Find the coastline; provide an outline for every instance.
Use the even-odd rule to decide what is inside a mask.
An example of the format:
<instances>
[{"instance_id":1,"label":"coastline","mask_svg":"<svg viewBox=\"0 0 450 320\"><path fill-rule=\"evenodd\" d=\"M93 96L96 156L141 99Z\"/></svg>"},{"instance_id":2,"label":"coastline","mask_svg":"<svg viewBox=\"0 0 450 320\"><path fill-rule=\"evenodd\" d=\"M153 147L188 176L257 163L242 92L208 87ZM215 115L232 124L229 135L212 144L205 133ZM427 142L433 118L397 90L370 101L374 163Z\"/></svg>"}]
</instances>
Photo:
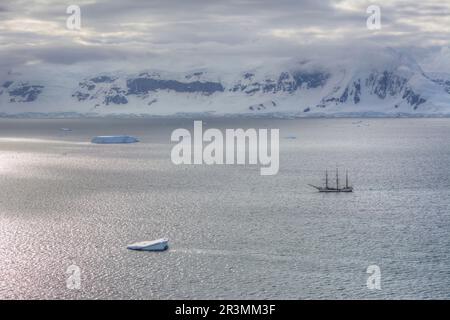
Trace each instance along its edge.
<instances>
[{"instance_id":1,"label":"coastline","mask_svg":"<svg viewBox=\"0 0 450 320\"><path fill-rule=\"evenodd\" d=\"M152 119L186 119L209 118L218 119L225 118L268 119L324 119L347 118L361 118L365 119L378 118L450 118L450 114L435 114L413 113L415 114L403 113L392 114L388 113L368 112L355 113L351 112L335 113L330 114L324 113L316 113L307 115L300 113L264 113L260 114L248 113L229 113L219 114L212 112L184 113L177 113L160 115L156 114L121 114L113 113L109 114L89 113L62 112L52 113L37 113L20 113L16 114L0 113L0 119L99 119L103 118L108 119L143 119L147 118Z\"/></svg>"}]
</instances>

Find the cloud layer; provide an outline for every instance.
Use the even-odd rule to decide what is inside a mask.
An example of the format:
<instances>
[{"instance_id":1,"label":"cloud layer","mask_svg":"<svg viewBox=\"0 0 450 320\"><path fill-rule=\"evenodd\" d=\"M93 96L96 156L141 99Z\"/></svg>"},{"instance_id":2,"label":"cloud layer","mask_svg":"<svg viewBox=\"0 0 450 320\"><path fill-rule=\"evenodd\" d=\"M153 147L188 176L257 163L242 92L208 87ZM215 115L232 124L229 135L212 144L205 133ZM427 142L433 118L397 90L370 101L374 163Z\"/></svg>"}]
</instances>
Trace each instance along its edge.
<instances>
[{"instance_id":1,"label":"cloud layer","mask_svg":"<svg viewBox=\"0 0 450 320\"><path fill-rule=\"evenodd\" d=\"M256 63L270 59L285 59L322 48L322 52L343 48L360 48L374 45L422 48L448 45L450 37L450 2L445 0L404 1L400 0L367 1L361 0L322 1L314 0L140 0L131 1L111 0L80 0L75 3L81 7L81 30L67 30L66 25L66 9L71 3L64 1L43 0L37 1L20 0L0 5L0 71L24 65L48 64L69 65L100 63L122 64L170 67L180 64L191 66L209 63L229 65L235 63ZM366 29L367 7L372 4L380 5L382 28L374 31Z\"/></svg>"}]
</instances>

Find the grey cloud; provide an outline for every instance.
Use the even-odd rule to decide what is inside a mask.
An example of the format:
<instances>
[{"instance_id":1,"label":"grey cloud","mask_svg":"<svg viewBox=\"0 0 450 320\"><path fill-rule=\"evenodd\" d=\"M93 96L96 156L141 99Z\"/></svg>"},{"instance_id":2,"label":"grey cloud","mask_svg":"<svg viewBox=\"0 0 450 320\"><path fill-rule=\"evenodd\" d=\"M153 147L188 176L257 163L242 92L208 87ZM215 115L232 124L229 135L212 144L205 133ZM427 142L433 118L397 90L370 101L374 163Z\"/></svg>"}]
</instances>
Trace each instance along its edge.
<instances>
[{"instance_id":1,"label":"grey cloud","mask_svg":"<svg viewBox=\"0 0 450 320\"><path fill-rule=\"evenodd\" d=\"M228 57L237 61L290 57L319 46L331 47L360 46L375 44L384 46L419 47L433 46L449 38L450 31L444 22L448 16L450 7L445 0L428 0L419 2L395 0L381 0L383 29L377 32L366 30L367 14L364 9L373 2L361 0L356 8L346 9L342 1L322 0L166 0L144 0L126 1L116 0L78 1L82 11L82 26L86 33L64 33L66 14L66 3L59 1L41 1L21 0L0 6L0 14L4 23L0 22L0 53L5 60L2 65L16 65L31 60L40 60L47 63L68 64L102 60L114 61L150 59L216 61L225 61ZM13 29L5 22L29 19L42 22L52 22L49 32L33 32L33 28L21 30L20 26ZM418 18L429 22L437 31L433 32L421 23L417 23Z\"/></svg>"}]
</instances>

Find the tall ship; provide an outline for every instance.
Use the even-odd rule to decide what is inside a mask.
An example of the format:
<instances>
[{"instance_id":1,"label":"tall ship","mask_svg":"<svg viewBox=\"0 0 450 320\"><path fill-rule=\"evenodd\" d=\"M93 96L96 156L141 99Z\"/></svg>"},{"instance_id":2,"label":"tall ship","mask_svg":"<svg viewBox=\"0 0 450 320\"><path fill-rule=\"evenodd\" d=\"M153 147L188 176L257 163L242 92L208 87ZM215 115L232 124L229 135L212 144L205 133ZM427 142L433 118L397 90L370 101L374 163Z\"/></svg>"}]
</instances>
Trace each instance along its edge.
<instances>
[{"instance_id":1,"label":"tall ship","mask_svg":"<svg viewBox=\"0 0 450 320\"><path fill-rule=\"evenodd\" d=\"M328 170L326 170L325 175L325 185L321 187L322 186L317 186L310 184L308 185L316 189L320 192L353 192L353 187L349 185L348 174L346 170L345 186L340 187L339 182L339 172L337 168L336 170L336 183L335 187L329 185Z\"/></svg>"}]
</instances>

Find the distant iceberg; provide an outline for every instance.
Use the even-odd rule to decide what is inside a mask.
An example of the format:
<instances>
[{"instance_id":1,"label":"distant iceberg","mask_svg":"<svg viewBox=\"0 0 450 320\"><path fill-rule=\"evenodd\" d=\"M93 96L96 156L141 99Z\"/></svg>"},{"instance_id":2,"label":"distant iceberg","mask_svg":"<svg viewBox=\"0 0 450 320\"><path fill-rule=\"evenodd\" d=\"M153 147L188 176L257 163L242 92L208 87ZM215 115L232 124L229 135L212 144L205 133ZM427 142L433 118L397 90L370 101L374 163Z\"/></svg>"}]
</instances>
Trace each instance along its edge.
<instances>
[{"instance_id":1,"label":"distant iceberg","mask_svg":"<svg viewBox=\"0 0 450 320\"><path fill-rule=\"evenodd\" d=\"M136 137L124 135L121 135L117 136L100 136L94 137L91 141L92 143L101 144L118 144L135 143L140 141L136 138Z\"/></svg>"}]
</instances>

